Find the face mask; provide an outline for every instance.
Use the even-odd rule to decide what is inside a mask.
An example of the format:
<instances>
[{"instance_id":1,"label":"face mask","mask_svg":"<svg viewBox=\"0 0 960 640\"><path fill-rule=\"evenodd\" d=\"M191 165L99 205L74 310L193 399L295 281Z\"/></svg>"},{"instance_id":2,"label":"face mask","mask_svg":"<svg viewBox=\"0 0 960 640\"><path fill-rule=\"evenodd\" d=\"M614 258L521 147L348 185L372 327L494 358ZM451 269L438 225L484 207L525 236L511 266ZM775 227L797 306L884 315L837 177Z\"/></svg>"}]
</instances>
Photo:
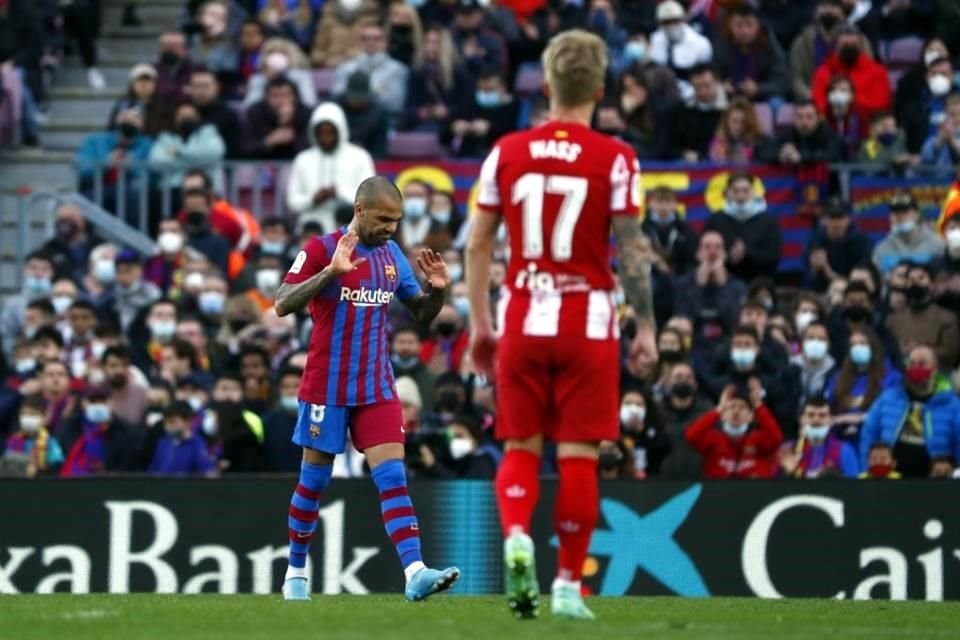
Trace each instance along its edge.
<instances>
[{"instance_id":1,"label":"face mask","mask_svg":"<svg viewBox=\"0 0 960 640\"><path fill-rule=\"evenodd\" d=\"M178 126L178 131L182 139L187 139L199 128L200 124L199 120L197 120L190 118L181 121Z\"/></svg>"},{"instance_id":2,"label":"face mask","mask_svg":"<svg viewBox=\"0 0 960 640\"><path fill-rule=\"evenodd\" d=\"M661 361L669 364L679 362L683 359L683 352L675 349L664 349L659 351L659 356Z\"/></svg>"},{"instance_id":3,"label":"face mask","mask_svg":"<svg viewBox=\"0 0 960 640\"><path fill-rule=\"evenodd\" d=\"M256 283L261 292L268 293L275 292L279 286L281 278L281 273L279 269L260 269L256 275Z\"/></svg>"},{"instance_id":4,"label":"face mask","mask_svg":"<svg viewBox=\"0 0 960 640\"><path fill-rule=\"evenodd\" d=\"M280 405L283 410L290 412L297 412L299 408L299 402L297 396L280 396Z\"/></svg>"},{"instance_id":5,"label":"face mask","mask_svg":"<svg viewBox=\"0 0 960 640\"><path fill-rule=\"evenodd\" d=\"M637 41L630 41L625 46L623 51L625 58L635 62L645 60L647 48L644 43Z\"/></svg>"},{"instance_id":6,"label":"face mask","mask_svg":"<svg viewBox=\"0 0 960 640\"><path fill-rule=\"evenodd\" d=\"M444 391L438 394L437 407L438 411L442 412L453 413L460 407L460 395L454 391Z\"/></svg>"},{"instance_id":7,"label":"face mask","mask_svg":"<svg viewBox=\"0 0 960 640\"><path fill-rule=\"evenodd\" d=\"M741 220L748 219L765 211L765 204L763 200L759 198L754 198L744 203L736 203L731 200L726 200L725 210L728 214Z\"/></svg>"},{"instance_id":8,"label":"face mask","mask_svg":"<svg viewBox=\"0 0 960 640\"><path fill-rule=\"evenodd\" d=\"M949 249L954 250L960 249L960 228L955 227L946 231L945 235L946 243Z\"/></svg>"},{"instance_id":9,"label":"face mask","mask_svg":"<svg viewBox=\"0 0 960 640\"><path fill-rule=\"evenodd\" d=\"M736 425L725 422L723 424L723 431L729 436L733 438L738 438L743 436L747 431L749 427L749 423L738 425Z\"/></svg>"},{"instance_id":10,"label":"face mask","mask_svg":"<svg viewBox=\"0 0 960 640\"><path fill-rule=\"evenodd\" d=\"M468 318L470 306L467 296L457 296L452 300L452 304L461 318Z\"/></svg>"},{"instance_id":11,"label":"face mask","mask_svg":"<svg viewBox=\"0 0 960 640\"><path fill-rule=\"evenodd\" d=\"M406 4L410 6L418 9L424 6L427 0L406 0Z\"/></svg>"},{"instance_id":12,"label":"face mask","mask_svg":"<svg viewBox=\"0 0 960 640\"><path fill-rule=\"evenodd\" d=\"M287 55L281 52L274 51L268 54L265 59L266 68L275 73L281 73L287 70L289 66L289 59Z\"/></svg>"},{"instance_id":13,"label":"face mask","mask_svg":"<svg viewBox=\"0 0 960 640\"><path fill-rule=\"evenodd\" d=\"M815 425L807 424L803 426L804 432L804 437L813 442L821 442L825 440L829 434L830 430L830 425Z\"/></svg>"},{"instance_id":14,"label":"face mask","mask_svg":"<svg viewBox=\"0 0 960 640\"><path fill-rule=\"evenodd\" d=\"M685 31L683 24L667 26L664 30L669 42L676 43L684 39Z\"/></svg>"},{"instance_id":15,"label":"face mask","mask_svg":"<svg viewBox=\"0 0 960 640\"><path fill-rule=\"evenodd\" d=\"M131 140L135 138L140 134L140 130L135 124L127 122L122 122L118 128L120 133L122 137L128 140Z\"/></svg>"},{"instance_id":16,"label":"face mask","mask_svg":"<svg viewBox=\"0 0 960 640\"><path fill-rule=\"evenodd\" d=\"M445 321L437 323L436 327L436 331L440 336L448 339L455 335L457 328L454 322Z\"/></svg>"},{"instance_id":17,"label":"face mask","mask_svg":"<svg viewBox=\"0 0 960 640\"><path fill-rule=\"evenodd\" d=\"M30 435L38 433L43 421L41 416L33 415L23 415L19 417L20 430L23 432Z\"/></svg>"},{"instance_id":18,"label":"face mask","mask_svg":"<svg viewBox=\"0 0 960 640\"><path fill-rule=\"evenodd\" d=\"M36 367L36 358L23 358L16 361L15 368L17 373L23 375L32 372Z\"/></svg>"},{"instance_id":19,"label":"face mask","mask_svg":"<svg viewBox=\"0 0 960 640\"><path fill-rule=\"evenodd\" d=\"M946 95L950 90L952 86L952 82L948 76L941 74L936 74L928 78L927 84L930 91L934 96L940 97Z\"/></svg>"},{"instance_id":20,"label":"face mask","mask_svg":"<svg viewBox=\"0 0 960 640\"><path fill-rule=\"evenodd\" d=\"M391 362L400 369L411 369L418 365L420 361L419 356L414 356L402 357L394 353L391 357Z\"/></svg>"},{"instance_id":21,"label":"face mask","mask_svg":"<svg viewBox=\"0 0 960 640\"><path fill-rule=\"evenodd\" d=\"M244 319L235 319L227 321L227 323L231 330L234 334L238 333L244 329L250 322Z\"/></svg>"},{"instance_id":22,"label":"face mask","mask_svg":"<svg viewBox=\"0 0 960 640\"><path fill-rule=\"evenodd\" d=\"M591 13L591 28L598 32L605 33L609 25L609 20L605 11L596 10Z\"/></svg>"},{"instance_id":23,"label":"face mask","mask_svg":"<svg viewBox=\"0 0 960 640\"><path fill-rule=\"evenodd\" d=\"M195 211L187 212L185 218L187 226L195 230L200 230L205 229L208 223L208 217L205 212Z\"/></svg>"},{"instance_id":24,"label":"face mask","mask_svg":"<svg viewBox=\"0 0 960 640\"><path fill-rule=\"evenodd\" d=\"M651 212L651 221L658 225L663 226L674 223L676 219L676 212L670 212L662 216L654 212Z\"/></svg>"},{"instance_id":25,"label":"face mask","mask_svg":"<svg viewBox=\"0 0 960 640\"><path fill-rule=\"evenodd\" d=\"M500 94L496 91L486 91L478 89L475 94L476 103L481 107L488 108L497 106L500 102Z\"/></svg>"},{"instance_id":26,"label":"face mask","mask_svg":"<svg viewBox=\"0 0 960 640\"><path fill-rule=\"evenodd\" d=\"M892 225L892 231L897 234L902 235L907 235L913 232L916 226L916 222L912 220L908 220L897 224L896 223Z\"/></svg>"},{"instance_id":27,"label":"face mask","mask_svg":"<svg viewBox=\"0 0 960 640\"><path fill-rule=\"evenodd\" d=\"M922 285L910 285L906 290L907 299L911 307L924 307L929 304L930 288Z\"/></svg>"},{"instance_id":28,"label":"face mask","mask_svg":"<svg viewBox=\"0 0 960 640\"><path fill-rule=\"evenodd\" d=\"M260 252L266 254L279 256L284 253L286 246L284 242L280 241L262 241L260 245Z\"/></svg>"},{"instance_id":29,"label":"face mask","mask_svg":"<svg viewBox=\"0 0 960 640\"><path fill-rule=\"evenodd\" d=\"M459 460L463 458L473 451L474 447L472 440L470 438L462 437L453 437L449 443L449 451L452 459Z\"/></svg>"},{"instance_id":30,"label":"face mask","mask_svg":"<svg viewBox=\"0 0 960 640\"><path fill-rule=\"evenodd\" d=\"M201 427L202 431L206 436L211 438L215 436L218 430L217 417L215 412L209 409L204 415Z\"/></svg>"},{"instance_id":31,"label":"face mask","mask_svg":"<svg viewBox=\"0 0 960 640\"><path fill-rule=\"evenodd\" d=\"M839 52L839 57L843 64L849 67L855 64L860 54L860 48L855 45L844 45Z\"/></svg>"},{"instance_id":32,"label":"face mask","mask_svg":"<svg viewBox=\"0 0 960 640\"><path fill-rule=\"evenodd\" d=\"M433 220L443 225L445 225L449 223L451 217L451 213L448 209L447 211L437 211L430 213Z\"/></svg>"},{"instance_id":33,"label":"face mask","mask_svg":"<svg viewBox=\"0 0 960 640\"><path fill-rule=\"evenodd\" d=\"M191 396L186 399L186 402L190 405L194 412L199 412L204 406L204 400L200 397L195 396Z\"/></svg>"},{"instance_id":34,"label":"face mask","mask_svg":"<svg viewBox=\"0 0 960 640\"><path fill-rule=\"evenodd\" d=\"M803 355L809 360L818 361L823 359L827 353L827 342L819 339L808 339L803 342Z\"/></svg>"},{"instance_id":35,"label":"face mask","mask_svg":"<svg viewBox=\"0 0 960 640\"><path fill-rule=\"evenodd\" d=\"M201 293L198 297L198 306L201 312L206 315L219 315L223 311L225 304L225 295L218 291L207 291Z\"/></svg>"},{"instance_id":36,"label":"face mask","mask_svg":"<svg viewBox=\"0 0 960 640\"><path fill-rule=\"evenodd\" d=\"M934 371L933 368L920 365L913 365L907 367L905 371L905 376L908 382L919 387L925 387L930 381L933 376Z\"/></svg>"},{"instance_id":37,"label":"face mask","mask_svg":"<svg viewBox=\"0 0 960 640\"><path fill-rule=\"evenodd\" d=\"M86 405L84 412L85 417L89 422L98 424L109 421L111 413L108 405L100 403Z\"/></svg>"},{"instance_id":38,"label":"face mask","mask_svg":"<svg viewBox=\"0 0 960 640\"><path fill-rule=\"evenodd\" d=\"M819 22L822 27L824 31L829 31L833 29L840 21L840 17L835 14L831 13L820 15Z\"/></svg>"},{"instance_id":39,"label":"face mask","mask_svg":"<svg viewBox=\"0 0 960 640\"><path fill-rule=\"evenodd\" d=\"M118 390L125 388L128 380L127 374L122 374L108 378L108 383L111 388Z\"/></svg>"},{"instance_id":40,"label":"face mask","mask_svg":"<svg viewBox=\"0 0 960 640\"><path fill-rule=\"evenodd\" d=\"M885 147L889 147L895 143L897 139L897 134L894 132L886 132L888 133L883 133L877 136L877 141Z\"/></svg>"},{"instance_id":41,"label":"face mask","mask_svg":"<svg viewBox=\"0 0 960 640\"><path fill-rule=\"evenodd\" d=\"M101 283L105 284L114 283L116 276L116 265L114 261L110 260L97 260L93 266L93 275L95 279Z\"/></svg>"},{"instance_id":42,"label":"face mask","mask_svg":"<svg viewBox=\"0 0 960 640\"><path fill-rule=\"evenodd\" d=\"M419 220L426 213L427 207L427 202L425 198L419 197L410 197L403 200L403 214L414 220Z\"/></svg>"},{"instance_id":43,"label":"face mask","mask_svg":"<svg viewBox=\"0 0 960 640\"><path fill-rule=\"evenodd\" d=\"M460 282L463 277L463 266L460 264L452 264L448 266L448 272L453 283L454 282Z\"/></svg>"},{"instance_id":44,"label":"face mask","mask_svg":"<svg viewBox=\"0 0 960 640\"><path fill-rule=\"evenodd\" d=\"M160 61L162 65L170 67L175 66L180 62L180 58L175 52L169 51L165 51L160 54Z\"/></svg>"},{"instance_id":45,"label":"face mask","mask_svg":"<svg viewBox=\"0 0 960 640\"><path fill-rule=\"evenodd\" d=\"M808 311L798 312L795 317L795 326L798 333L803 333L808 326L815 320L818 318L816 313Z\"/></svg>"},{"instance_id":46,"label":"face mask","mask_svg":"<svg viewBox=\"0 0 960 640\"><path fill-rule=\"evenodd\" d=\"M756 352L752 349L733 349L731 352L731 360L735 368L740 369L749 369L754 365L756 357Z\"/></svg>"},{"instance_id":47,"label":"face mask","mask_svg":"<svg viewBox=\"0 0 960 640\"><path fill-rule=\"evenodd\" d=\"M621 424L625 425L629 425L635 422L642 423L645 417L646 408L645 407L633 404L625 404L621 406L619 414Z\"/></svg>"},{"instance_id":48,"label":"face mask","mask_svg":"<svg viewBox=\"0 0 960 640\"><path fill-rule=\"evenodd\" d=\"M871 318L872 312L865 307L864 307L858 305L849 307L844 310L844 314L847 319L852 322L857 323L865 322Z\"/></svg>"},{"instance_id":49,"label":"face mask","mask_svg":"<svg viewBox=\"0 0 960 640\"><path fill-rule=\"evenodd\" d=\"M620 466L622 459L622 454L618 451L603 451L598 456L598 463L601 469L608 470L612 470L617 468Z\"/></svg>"},{"instance_id":50,"label":"face mask","mask_svg":"<svg viewBox=\"0 0 960 640\"><path fill-rule=\"evenodd\" d=\"M51 298L51 302L57 315L61 316L65 314L67 310L73 302L73 298L66 296L55 296Z\"/></svg>"},{"instance_id":51,"label":"face mask","mask_svg":"<svg viewBox=\"0 0 960 640\"><path fill-rule=\"evenodd\" d=\"M852 362L856 365L860 367L866 366L872 360L872 351L870 346L865 344L858 344L852 346L850 349L850 357Z\"/></svg>"},{"instance_id":52,"label":"face mask","mask_svg":"<svg viewBox=\"0 0 960 640\"><path fill-rule=\"evenodd\" d=\"M107 345L102 342L96 341L91 344L91 351L93 356L98 360L100 360L107 348Z\"/></svg>"},{"instance_id":53,"label":"face mask","mask_svg":"<svg viewBox=\"0 0 960 640\"><path fill-rule=\"evenodd\" d=\"M685 382L679 382L671 386L670 394L679 399L687 399L694 395L695 391L693 385Z\"/></svg>"},{"instance_id":54,"label":"face mask","mask_svg":"<svg viewBox=\"0 0 960 640\"><path fill-rule=\"evenodd\" d=\"M870 465L868 469L869 474L871 477L882 478L886 478L893 470L893 466L888 464L878 464L874 465Z\"/></svg>"},{"instance_id":55,"label":"face mask","mask_svg":"<svg viewBox=\"0 0 960 640\"><path fill-rule=\"evenodd\" d=\"M852 101L853 96L849 91L843 90L834 90L829 93L828 98L829 103L833 106L844 107L849 105Z\"/></svg>"},{"instance_id":56,"label":"face mask","mask_svg":"<svg viewBox=\"0 0 960 640\"><path fill-rule=\"evenodd\" d=\"M45 294L49 292L52 286L50 278L30 276L25 276L23 282L23 287L29 292L33 294Z\"/></svg>"},{"instance_id":57,"label":"face mask","mask_svg":"<svg viewBox=\"0 0 960 640\"><path fill-rule=\"evenodd\" d=\"M156 321L153 321L149 326L152 336L158 340L166 340L172 337L175 333L176 329L176 325L175 321L167 321L160 320Z\"/></svg>"},{"instance_id":58,"label":"face mask","mask_svg":"<svg viewBox=\"0 0 960 640\"><path fill-rule=\"evenodd\" d=\"M158 237L158 245L161 252L170 255L178 253L183 248L183 238L180 233L172 232L162 232Z\"/></svg>"}]
</instances>

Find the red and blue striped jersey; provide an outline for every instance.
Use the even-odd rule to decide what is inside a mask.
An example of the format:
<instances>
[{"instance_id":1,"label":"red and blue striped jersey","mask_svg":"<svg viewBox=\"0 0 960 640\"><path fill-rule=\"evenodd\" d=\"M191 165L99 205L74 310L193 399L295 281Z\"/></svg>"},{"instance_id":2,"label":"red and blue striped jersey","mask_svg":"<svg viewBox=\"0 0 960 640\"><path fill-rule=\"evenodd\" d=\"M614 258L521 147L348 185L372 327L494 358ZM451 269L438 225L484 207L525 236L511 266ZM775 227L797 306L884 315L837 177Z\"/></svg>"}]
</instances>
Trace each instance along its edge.
<instances>
[{"instance_id":1,"label":"red and blue striped jersey","mask_svg":"<svg viewBox=\"0 0 960 640\"><path fill-rule=\"evenodd\" d=\"M395 296L404 301L420 294L421 288L404 253L393 240L381 246L357 245L354 258L367 258L355 270L331 282L308 305L313 324L307 360L299 391L299 399L312 404L339 406L358 406L393 400L396 396L387 335L388 309ZM300 284L321 271L329 262L339 240L347 231L346 226L333 233L312 238L304 245L284 279L285 283Z\"/></svg>"}]
</instances>

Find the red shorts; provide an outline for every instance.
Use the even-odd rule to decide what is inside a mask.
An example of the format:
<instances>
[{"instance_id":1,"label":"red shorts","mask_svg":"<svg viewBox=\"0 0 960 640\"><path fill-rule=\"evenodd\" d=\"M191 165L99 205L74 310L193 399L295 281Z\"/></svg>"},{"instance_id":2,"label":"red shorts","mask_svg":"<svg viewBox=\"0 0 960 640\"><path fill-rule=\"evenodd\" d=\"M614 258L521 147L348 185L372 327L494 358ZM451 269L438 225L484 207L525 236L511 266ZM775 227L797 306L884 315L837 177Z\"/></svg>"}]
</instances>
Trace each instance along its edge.
<instances>
[{"instance_id":1,"label":"red shorts","mask_svg":"<svg viewBox=\"0 0 960 640\"><path fill-rule=\"evenodd\" d=\"M542 338L504 337L499 343L497 352L497 408L496 435L498 439L526 439L540 434L554 442L595 442L603 440L616 440L619 436L619 344L617 340L593 340L585 338Z\"/></svg>"}]
</instances>

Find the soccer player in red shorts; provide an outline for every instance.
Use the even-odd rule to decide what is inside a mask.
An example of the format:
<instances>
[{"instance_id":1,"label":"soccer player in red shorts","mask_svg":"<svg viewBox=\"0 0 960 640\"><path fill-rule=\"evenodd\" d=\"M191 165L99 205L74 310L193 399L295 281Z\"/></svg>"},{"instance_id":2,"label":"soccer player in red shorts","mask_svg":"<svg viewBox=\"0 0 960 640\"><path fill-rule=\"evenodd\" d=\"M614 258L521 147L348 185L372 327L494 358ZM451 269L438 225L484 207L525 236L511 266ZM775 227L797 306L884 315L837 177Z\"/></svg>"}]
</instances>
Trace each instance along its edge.
<instances>
[{"instance_id":1,"label":"soccer player in red shorts","mask_svg":"<svg viewBox=\"0 0 960 640\"><path fill-rule=\"evenodd\" d=\"M649 266L643 259L639 221L639 166L631 146L589 129L595 105L602 97L607 58L604 42L592 33L574 29L553 37L543 54L544 90L550 102L550 120L539 127L506 135L498 141L482 165L478 188L478 211L471 223L466 259L474 365L495 379L497 387L497 437L505 441L505 453L495 484L503 531L508 603L518 617L536 616L539 606L533 543L529 536L530 520L538 499L538 473L544 437L557 442L559 483L554 522L559 541L558 574L552 585L552 614L575 619L593 619L580 594L580 576L599 508L597 450L599 441L618 439L619 327L609 255L611 226L617 239L621 285L637 319L637 332L630 349L631 366L650 366L656 358ZM498 312L499 345L495 336L488 295L491 252L501 220L509 232L510 260Z\"/></svg>"},{"instance_id":2,"label":"soccer player in red shorts","mask_svg":"<svg viewBox=\"0 0 960 640\"><path fill-rule=\"evenodd\" d=\"M277 293L275 308L280 317L309 307L313 327L307 361L300 388L298 416L293 439L304 450L300 476L288 510L289 560L282 592L287 600L308 600L306 557L316 528L321 494L330 481L334 456L344 452L348 428L354 445L364 453L379 494L383 523L401 561L406 579L405 596L410 600L422 600L453 585L461 574L455 566L442 570L427 568L422 561L419 528L407 487L404 465L404 438L401 409L394 382L387 343L388 307L396 295L418 321L428 325L441 309L450 280L446 265L437 253L424 249L416 261L426 277L429 293L423 292L402 249L391 239L402 217L402 196L393 183L377 175L362 182L357 190L352 223L332 233L309 240L296 258Z\"/></svg>"}]
</instances>

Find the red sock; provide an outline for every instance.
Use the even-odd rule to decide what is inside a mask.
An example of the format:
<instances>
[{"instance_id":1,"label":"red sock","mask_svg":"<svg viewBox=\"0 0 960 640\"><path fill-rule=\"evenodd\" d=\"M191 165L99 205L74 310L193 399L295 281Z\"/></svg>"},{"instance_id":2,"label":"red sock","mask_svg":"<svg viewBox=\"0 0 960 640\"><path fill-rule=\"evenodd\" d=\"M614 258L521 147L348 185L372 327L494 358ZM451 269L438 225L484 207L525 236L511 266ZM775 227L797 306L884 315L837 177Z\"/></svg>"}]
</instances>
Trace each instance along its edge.
<instances>
[{"instance_id":1,"label":"red sock","mask_svg":"<svg viewBox=\"0 0 960 640\"><path fill-rule=\"evenodd\" d=\"M558 566L558 578L573 581L579 581L592 534L598 518L599 504L599 491L596 459L579 457L558 459L559 479L554 518L555 530L559 539Z\"/></svg>"},{"instance_id":2,"label":"red sock","mask_svg":"<svg viewBox=\"0 0 960 640\"><path fill-rule=\"evenodd\" d=\"M503 533L505 537L517 528L529 534L531 520L539 495L539 479L540 457L525 450L513 449L506 452L497 473L495 485Z\"/></svg>"}]
</instances>

